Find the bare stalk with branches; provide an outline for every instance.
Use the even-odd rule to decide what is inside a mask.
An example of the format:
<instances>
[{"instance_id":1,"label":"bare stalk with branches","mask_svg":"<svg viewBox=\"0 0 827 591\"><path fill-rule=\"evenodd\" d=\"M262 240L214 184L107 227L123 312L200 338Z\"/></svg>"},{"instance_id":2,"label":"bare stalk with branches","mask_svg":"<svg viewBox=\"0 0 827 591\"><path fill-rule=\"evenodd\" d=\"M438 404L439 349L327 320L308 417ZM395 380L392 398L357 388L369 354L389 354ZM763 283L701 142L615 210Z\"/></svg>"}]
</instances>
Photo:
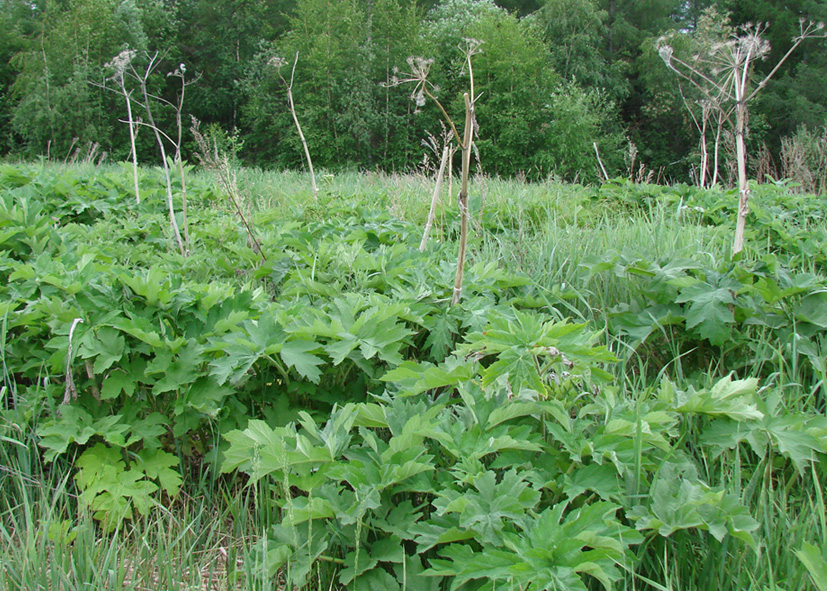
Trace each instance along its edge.
<instances>
[{"instance_id":1,"label":"bare stalk with branches","mask_svg":"<svg viewBox=\"0 0 827 591\"><path fill-rule=\"evenodd\" d=\"M310 174L312 188L314 199L318 199L318 190L315 178L315 175L309 149L296 113L292 90L294 82L294 77L299 55L297 51L293 64L289 82L284 77L281 72L281 68L287 63L284 58L276 56L271 58L268 62L269 65L275 68L279 77L286 87L289 107L301 141L302 143Z\"/></svg>"},{"instance_id":2,"label":"bare stalk with branches","mask_svg":"<svg viewBox=\"0 0 827 591\"><path fill-rule=\"evenodd\" d=\"M171 226L181 254L186 256L188 250L183 241L175 215L172 187L168 161L161 130L157 125L152 112L150 97L147 87L148 79L158 66L160 61L159 53L155 52L149 59L145 70L141 73L132 68L133 74L138 81L143 99L143 104L148 120L148 125L153 132L160 152L163 170L165 175L167 194L167 201Z\"/></svg>"},{"instance_id":3,"label":"bare stalk with branches","mask_svg":"<svg viewBox=\"0 0 827 591\"><path fill-rule=\"evenodd\" d=\"M465 39L464 55L469 77L469 93L464 93L463 97L465 106L465 122L464 133L460 135L453 120L433 93L437 89L427 78L434 60L411 56L407 61L412 72L393 76L390 85L413 83L414 87L411 96L418 108L424 106L427 98L433 101L439 109L445 121L449 126L462 152L462 162L461 185L458 197L458 203L461 224L459 249L455 279L452 296L451 305L455 305L461 300L467 245L469 220L468 199L468 188L473 140L476 129L474 106L475 101L473 72L471 58L480 52L481 41L474 39Z\"/></svg>"},{"instance_id":4,"label":"bare stalk with branches","mask_svg":"<svg viewBox=\"0 0 827 591\"><path fill-rule=\"evenodd\" d=\"M190 245L187 204L187 194L185 174L181 152L183 124L182 123L182 116L186 90L187 86L196 83L200 78L200 74L189 80L185 79L186 69L185 64L181 63L175 70L167 74L167 77L175 77L179 78L181 82L180 91L177 102L171 105L174 109L176 114L177 139L174 143L175 151L175 155L174 160L176 164L181 182L182 204L182 217L184 229L184 240L187 245Z\"/></svg>"},{"instance_id":5,"label":"bare stalk with branches","mask_svg":"<svg viewBox=\"0 0 827 591\"><path fill-rule=\"evenodd\" d=\"M107 69L111 69L113 73L110 79L116 83L126 102L131 149L131 155L133 167L133 173L134 189L136 204L140 204L140 197L138 173L138 166L136 146L136 140L137 130L139 122L134 119L132 111L132 99L131 101L132 90L127 90L124 76L127 68L130 67L132 62L135 57L137 52L133 50L126 49L120 53L110 62L103 66Z\"/></svg>"},{"instance_id":6,"label":"bare stalk with branches","mask_svg":"<svg viewBox=\"0 0 827 591\"><path fill-rule=\"evenodd\" d=\"M138 71L135 66L136 51L127 49L123 51L104 67L115 71L109 79L117 83L119 94L124 95L127 105L127 121L129 125L133 167L134 188L137 203L140 203L137 157L135 139L140 126L147 126L153 131L160 153L166 184L167 202L172 230L178 247L182 255L188 255L190 242L188 228L186 182L185 174L181 152L183 127L182 121L186 87L198 81L199 76L189 80L185 79L186 67L182 63L173 71L168 73L166 77L178 77L181 81L181 90L175 104L161 97L151 94L148 89L148 83L150 78L160 65L162 57L158 51L152 54L145 53L147 64L145 69ZM181 184L183 238L176 219L174 205L170 168L164 141L166 140L176 149L173 160L177 168ZM153 102L169 106L176 113L177 139L173 139L158 126L154 117L152 107ZM142 100L132 99L133 90L127 88L126 79L127 75L137 83ZM133 102L145 110L148 122L134 117L132 111ZM92 83L98 86L108 88L105 84Z\"/></svg>"},{"instance_id":7,"label":"bare stalk with branches","mask_svg":"<svg viewBox=\"0 0 827 591\"><path fill-rule=\"evenodd\" d=\"M732 251L734 255L743 251L746 218L750 193L747 176L745 138L747 132L748 104L764 87L801 43L807 39L825 36L823 23L801 20L799 35L793 38L791 46L766 76L750 89L752 67L757 60L766 58L770 51L770 44L763 36L767 24L745 25L724 42L713 45L708 52L694 56L686 61L675 56L673 47L663 37L658 44L659 54L669 68L683 79L691 83L715 108L719 108L727 119L734 113L735 117L734 130L739 193L739 204L736 228Z\"/></svg>"}]
</instances>

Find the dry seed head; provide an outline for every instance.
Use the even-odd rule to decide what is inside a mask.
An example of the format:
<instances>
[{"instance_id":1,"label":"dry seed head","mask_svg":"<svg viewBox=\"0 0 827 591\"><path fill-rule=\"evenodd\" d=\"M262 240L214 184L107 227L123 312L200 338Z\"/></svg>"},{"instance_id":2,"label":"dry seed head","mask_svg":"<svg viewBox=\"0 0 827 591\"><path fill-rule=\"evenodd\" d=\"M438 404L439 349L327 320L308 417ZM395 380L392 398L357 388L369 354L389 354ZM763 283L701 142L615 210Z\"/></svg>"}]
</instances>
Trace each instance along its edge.
<instances>
[{"instance_id":1,"label":"dry seed head","mask_svg":"<svg viewBox=\"0 0 827 591\"><path fill-rule=\"evenodd\" d=\"M736 52L746 57L749 54L757 57L764 58L769 54L771 48L769 41L761 37L761 27L750 27L745 29L745 35L737 37L737 43Z\"/></svg>"},{"instance_id":2,"label":"dry seed head","mask_svg":"<svg viewBox=\"0 0 827 591\"><path fill-rule=\"evenodd\" d=\"M671 61L674 51L672 47L668 45L663 45L659 47L658 52L663 61L668 65L671 65Z\"/></svg>"},{"instance_id":3,"label":"dry seed head","mask_svg":"<svg viewBox=\"0 0 827 591\"><path fill-rule=\"evenodd\" d=\"M434 63L434 60L415 56L407 57L407 62L411 68L412 72L412 78L416 80L424 81L427 77L429 73L431 65Z\"/></svg>"},{"instance_id":4,"label":"dry seed head","mask_svg":"<svg viewBox=\"0 0 827 591\"><path fill-rule=\"evenodd\" d=\"M267 65L276 68L277 70L284 66L288 62L285 58L278 56L273 56L268 60Z\"/></svg>"},{"instance_id":5,"label":"dry seed head","mask_svg":"<svg viewBox=\"0 0 827 591\"><path fill-rule=\"evenodd\" d=\"M483 52L480 48L483 43L481 40L473 38L466 38L468 37L462 39L465 44L465 47L460 46L460 48L465 54L467 59L472 56Z\"/></svg>"},{"instance_id":6,"label":"dry seed head","mask_svg":"<svg viewBox=\"0 0 827 591\"><path fill-rule=\"evenodd\" d=\"M113 75L110 77L115 80L122 78L126 69L131 63L137 53L136 50L125 49L118 54L114 59L104 65L105 68L113 70Z\"/></svg>"},{"instance_id":7,"label":"dry seed head","mask_svg":"<svg viewBox=\"0 0 827 591\"><path fill-rule=\"evenodd\" d=\"M186 71L186 67L184 63L180 63L178 67L174 71L167 73L167 77L173 76L178 77L184 78Z\"/></svg>"}]
</instances>

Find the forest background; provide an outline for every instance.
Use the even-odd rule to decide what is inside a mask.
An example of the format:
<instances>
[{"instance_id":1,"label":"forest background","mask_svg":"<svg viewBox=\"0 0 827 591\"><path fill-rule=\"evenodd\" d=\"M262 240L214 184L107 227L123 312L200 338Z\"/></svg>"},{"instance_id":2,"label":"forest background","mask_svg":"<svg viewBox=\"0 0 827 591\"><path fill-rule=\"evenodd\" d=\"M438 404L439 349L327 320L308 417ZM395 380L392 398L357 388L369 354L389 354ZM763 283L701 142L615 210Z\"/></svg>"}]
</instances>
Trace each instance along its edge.
<instances>
[{"instance_id":1,"label":"forest background","mask_svg":"<svg viewBox=\"0 0 827 591\"><path fill-rule=\"evenodd\" d=\"M479 164L486 173L510 177L590 182L599 178L595 141L610 176L635 173L656 181L698 181L699 134L692 121L700 115L698 97L665 66L656 49L657 38L673 32L688 45L724 40L743 23L770 23L765 35L773 46L768 60L755 64L759 74L773 68L799 30L799 20L827 21L827 4L821 0L501 0L147 0L0 0L0 156L127 160L130 154L124 100L105 65L128 46L142 56L160 52L164 63L149 80L150 92L176 104L183 79L168 75L184 64L188 86L183 112L199 119L205 129L244 165L280 169L303 167L302 147L287 105L286 86L268 63L274 55L286 58L288 70L298 54L293 90L297 111L316 166L331 171L348 169L408 172L430 154L422 140L440 135L440 115L432 103L419 108L407 90L390 84L407 69L406 59L412 55L435 59L429 79L439 86L438 96L450 113L462 116L462 93L469 86L461 49L464 37L482 40L482 53L474 57ZM753 178L794 176L791 149L817 160L827 142L827 50L816 39L804 42L751 105L748 142ZM145 129L136 138L140 161L157 160L155 138ZM160 128L174 128L175 109L156 106ZM185 133L182 148L184 157L191 156L195 142Z\"/></svg>"}]
</instances>

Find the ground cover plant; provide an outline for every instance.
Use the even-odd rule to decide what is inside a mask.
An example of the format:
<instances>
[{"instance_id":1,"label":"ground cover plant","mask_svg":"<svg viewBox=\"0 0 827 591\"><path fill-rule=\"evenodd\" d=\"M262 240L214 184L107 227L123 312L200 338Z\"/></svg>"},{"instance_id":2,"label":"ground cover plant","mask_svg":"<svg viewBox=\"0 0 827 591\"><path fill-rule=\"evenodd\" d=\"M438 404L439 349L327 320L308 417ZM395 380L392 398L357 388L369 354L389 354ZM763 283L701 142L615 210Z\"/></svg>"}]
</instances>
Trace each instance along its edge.
<instances>
[{"instance_id":1,"label":"ground cover plant","mask_svg":"<svg viewBox=\"0 0 827 591\"><path fill-rule=\"evenodd\" d=\"M735 260L728 254L738 206L732 192L634 184L621 178L593 187L477 178L469 185L467 258L461 301L452 306L460 215L448 198L439 203L426 247L419 249L434 187L423 175L319 174L318 198L304 174L238 170L232 201L208 172L186 172L191 251L182 256L169 222L166 177L161 169L139 169L137 204L132 167L65 166L44 163L0 165L0 339L3 343L0 424L0 589L318 589L822 589L827 549L824 457L827 449L824 388L827 309L825 198L795 193L786 182L752 187L744 253ZM171 180L177 200L185 189Z\"/></svg>"}]
</instances>

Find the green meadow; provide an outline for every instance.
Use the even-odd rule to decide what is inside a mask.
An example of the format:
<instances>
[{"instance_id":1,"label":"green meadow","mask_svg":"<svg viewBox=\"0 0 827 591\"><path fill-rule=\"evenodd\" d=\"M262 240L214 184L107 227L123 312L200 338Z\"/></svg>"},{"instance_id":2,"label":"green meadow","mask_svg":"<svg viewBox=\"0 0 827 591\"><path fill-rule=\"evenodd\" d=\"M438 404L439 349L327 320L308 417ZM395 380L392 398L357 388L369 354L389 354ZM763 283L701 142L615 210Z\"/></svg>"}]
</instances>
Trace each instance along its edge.
<instances>
[{"instance_id":1,"label":"green meadow","mask_svg":"<svg viewBox=\"0 0 827 591\"><path fill-rule=\"evenodd\" d=\"M471 176L470 229L461 300L451 305L457 261L459 179L444 182L429 240L419 250L435 183L430 176L365 173L319 174L316 199L307 174L235 169L235 201L208 172L185 167L186 186L173 177L173 210L187 246L183 255L175 242L161 169L141 168L137 203L130 166L62 165L44 162L0 164L0 404L0 590L286 589L759 591L827 591L825 360L827 348L827 197L801 193L793 182L753 185L744 251L731 256L738 191L638 184L622 178L591 186Z\"/></svg>"}]
</instances>

